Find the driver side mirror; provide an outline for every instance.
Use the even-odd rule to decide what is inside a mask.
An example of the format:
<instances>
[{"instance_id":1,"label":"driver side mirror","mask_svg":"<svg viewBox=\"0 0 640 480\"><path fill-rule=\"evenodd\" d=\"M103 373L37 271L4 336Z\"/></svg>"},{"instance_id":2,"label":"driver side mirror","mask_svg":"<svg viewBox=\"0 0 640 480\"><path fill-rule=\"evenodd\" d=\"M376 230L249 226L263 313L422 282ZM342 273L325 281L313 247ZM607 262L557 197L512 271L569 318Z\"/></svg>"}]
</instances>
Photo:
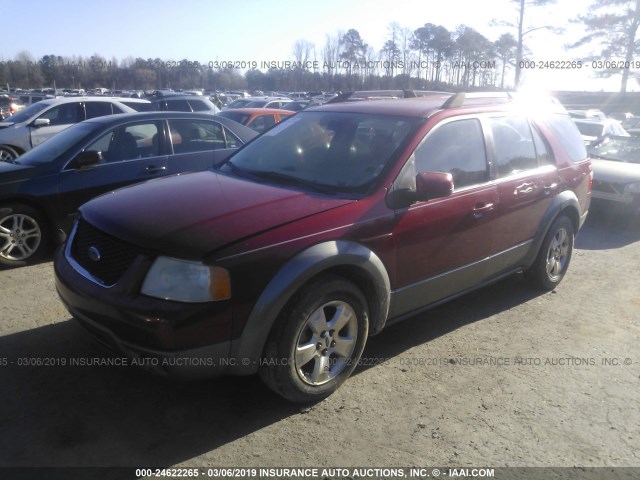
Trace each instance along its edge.
<instances>
[{"instance_id":1,"label":"driver side mirror","mask_svg":"<svg viewBox=\"0 0 640 480\"><path fill-rule=\"evenodd\" d=\"M51 123L50 119L42 118L37 118L32 122L32 126L36 128L47 126Z\"/></svg>"},{"instance_id":2,"label":"driver side mirror","mask_svg":"<svg viewBox=\"0 0 640 480\"><path fill-rule=\"evenodd\" d=\"M415 201L421 201L449 196L453 193L454 185L451 173L439 172L421 172L416 175L416 182Z\"/></svg>"},{"instance_id":3,"label":"driver side mirror","mask_svg":"<svg viewBox=\"0 0 640 480\"><path fill-rule=\"evenodd\" d=\"M78 154L72 161L70 165L72 167L80 170L89 168L93 167L102 162L102 153L99 151L95 151L85 151Z\"/></svg>"}]
</instances>

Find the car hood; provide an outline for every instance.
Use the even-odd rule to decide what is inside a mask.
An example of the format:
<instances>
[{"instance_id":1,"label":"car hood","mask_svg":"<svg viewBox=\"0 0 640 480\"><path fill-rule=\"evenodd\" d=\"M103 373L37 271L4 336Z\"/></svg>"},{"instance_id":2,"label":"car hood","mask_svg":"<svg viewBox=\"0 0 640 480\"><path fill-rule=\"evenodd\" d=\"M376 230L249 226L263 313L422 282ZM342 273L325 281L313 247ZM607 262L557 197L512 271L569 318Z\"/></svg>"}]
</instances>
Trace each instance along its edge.
<instances>
[{"instance_id":1,"label":"car hood","mask_svg":"<svg viewBox=\"0 0 640 480\"><path fill-rule=\"evenodd\" d=\"M594 174L594 180L618 183L627 183L640 181L640 164L631 163L592 158L592 166Z\"/></svg>"},{"instance_id":2,"label":"car hood","mask_svg":"<svg viewBox=\"0 0 640 480\"><path fill-rule=\"evenodd\" d=\"M297 191L226 176L212 171L205 171L151 181L104 195L89 202L80 209L82 216L90 223L104 232L142 248L151 250L164 255L190 259L201 259L218 249L271 229L355 201Z\"/></svg>"},{"instance_id":3,"label":"car hood","mask_svg":"<svg viewBox=\"0 0 640 480\"><path fill-rule=\"evenodd\" d=\"M22 180L33 177L33 167L28 165L24 165L13 163L4 162L0 162L0 184L3 184L16 181Z\"/></svg>"}]
</instances>

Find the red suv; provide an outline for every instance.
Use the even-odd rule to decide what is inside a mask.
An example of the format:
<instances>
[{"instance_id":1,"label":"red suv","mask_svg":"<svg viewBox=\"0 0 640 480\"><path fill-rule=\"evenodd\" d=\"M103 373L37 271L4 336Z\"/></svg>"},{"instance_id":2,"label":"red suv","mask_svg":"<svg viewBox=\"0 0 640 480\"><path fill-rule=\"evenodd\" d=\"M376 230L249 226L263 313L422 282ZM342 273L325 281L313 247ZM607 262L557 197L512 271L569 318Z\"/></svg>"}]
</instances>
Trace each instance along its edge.
<instances>
[{"instance_id":1,"label":"red suv","mask_svg":"<svg viewBox=\"0 0 640 480\"><path fill-rule=\"evenodd\" d=\"M567 271L576 234L589 211L592 168L577 128L565 110L557 102L519 99L510 95L438 94L420 98L335 104L304 110L246 145L218 169L149 182L94 199L83 206L65 247L58 252L55 264L58 293L73 316L102 342L158 372L184 376L259 373L270 388L293 402L316 401L330 394L351 374L362 353L367 337L381 331L386 325L511 274L522 272L542 289L555 289Z\"/></svg>"}]
</instances>

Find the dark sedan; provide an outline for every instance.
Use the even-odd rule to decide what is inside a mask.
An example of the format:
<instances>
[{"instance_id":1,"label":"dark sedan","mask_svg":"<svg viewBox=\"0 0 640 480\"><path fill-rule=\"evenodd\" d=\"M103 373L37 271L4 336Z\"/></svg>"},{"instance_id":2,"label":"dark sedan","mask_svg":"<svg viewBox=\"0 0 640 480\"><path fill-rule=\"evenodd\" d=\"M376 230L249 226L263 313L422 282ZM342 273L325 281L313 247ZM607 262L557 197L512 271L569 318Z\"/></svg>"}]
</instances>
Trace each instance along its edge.
<instances>
[{"instance_id":1,"label":"dark sedan","mask_svg":"<svg viewBox=\"0 0 640 480\"><path fill-rule=\"evenodd\" d=\"M62 240L79 206L95 196L137 182L183 172L205 170L222 162L235 150L257 136L256 132L231 120L206 114L175 112L151 112L115 115L91 119L74 125L10 163L0 162L0 266L21 266L39 259L45 254L54 239Z\"/></svg>"}]
</instances>

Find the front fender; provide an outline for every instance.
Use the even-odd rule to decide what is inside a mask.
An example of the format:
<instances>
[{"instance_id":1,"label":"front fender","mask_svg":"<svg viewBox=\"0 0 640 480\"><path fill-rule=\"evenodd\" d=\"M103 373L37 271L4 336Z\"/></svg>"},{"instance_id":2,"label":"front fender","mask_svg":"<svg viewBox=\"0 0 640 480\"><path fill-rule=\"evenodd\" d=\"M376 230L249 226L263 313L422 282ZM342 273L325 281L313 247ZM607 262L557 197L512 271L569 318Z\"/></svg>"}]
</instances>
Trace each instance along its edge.
<instances>
[{"instance_id":1,"label":"front fender","mask_svg":"<svg viewBox=\"0 0 640 480\"><path fill-rule=\"evenodd\" d=\"M390 300L390 282L388 274L380 258L368 248L355 242L338 240L317 244L301 252L287 262L272 279L260 296L247 321L240 337L232 342L230 356L235 359L230 368L233 374L252 374L258 370L259 363L267 338L278 316L286 304L303 285L316 276L327 271L350 272L354 278L359 279L366 284L372 295L368 295L370 310L370 331L375 334L383 327L388 315Z\"/></svg>"}]
</instances>

